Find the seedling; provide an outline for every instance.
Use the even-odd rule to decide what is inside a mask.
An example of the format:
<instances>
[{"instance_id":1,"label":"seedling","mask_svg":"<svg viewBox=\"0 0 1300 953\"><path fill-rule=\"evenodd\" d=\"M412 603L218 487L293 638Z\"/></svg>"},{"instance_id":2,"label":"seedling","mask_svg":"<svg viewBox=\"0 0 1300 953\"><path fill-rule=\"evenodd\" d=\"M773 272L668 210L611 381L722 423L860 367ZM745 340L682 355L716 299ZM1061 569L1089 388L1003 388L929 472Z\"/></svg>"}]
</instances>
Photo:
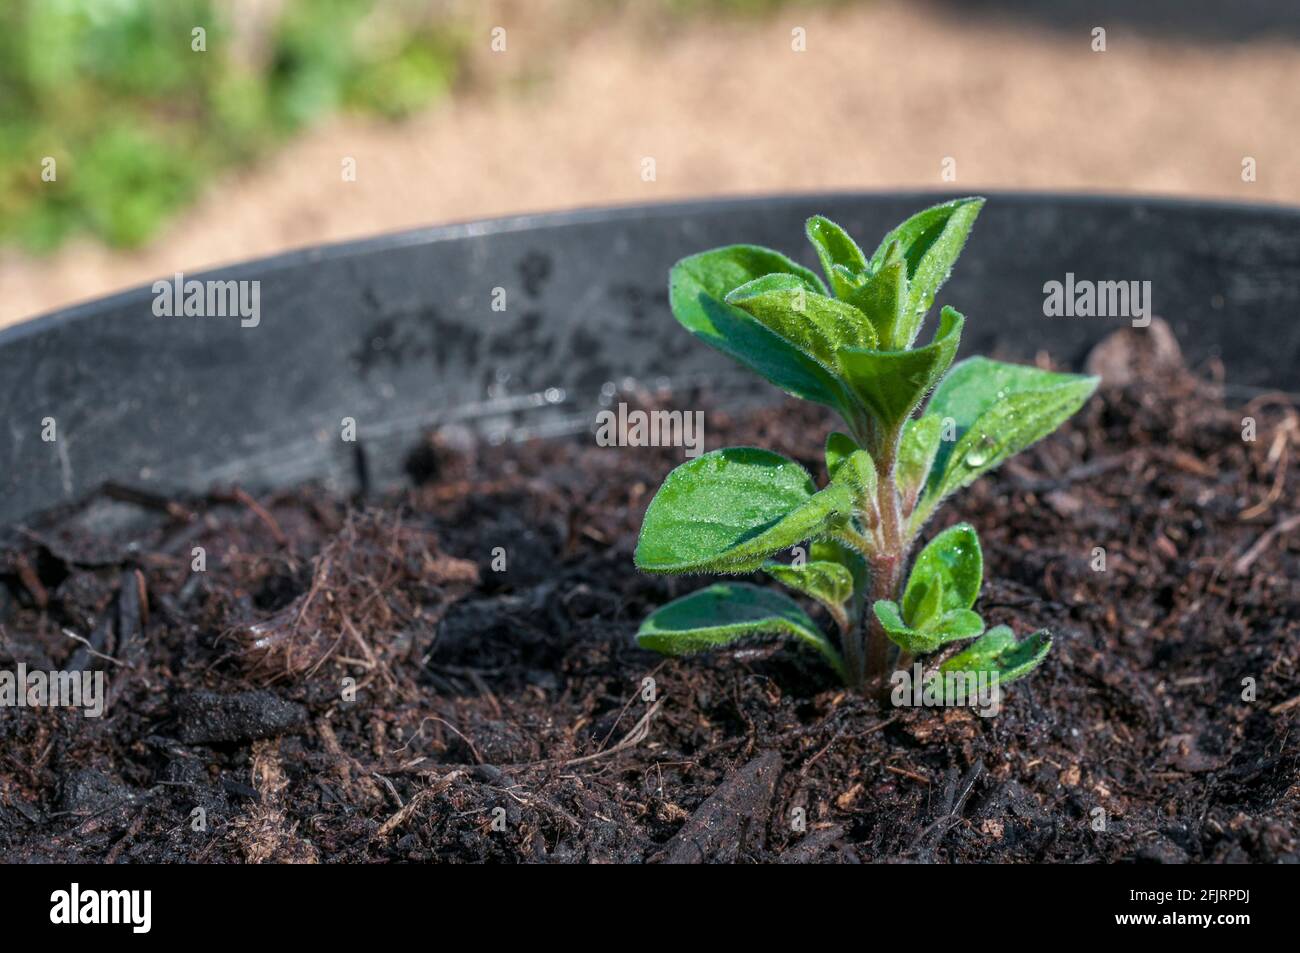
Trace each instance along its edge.
<instances>
[{"instance_id":1,"label":"seedling","mask_svg":"<svg viewBox=\"0 0 1300 953\"><path fill-rule=\"evenodd\" d=\"M982 584L983 558L976 531L962 522L934 536L904 573L915 539L944 499L1051 432L1084 404L1098 380L974 357L953 365L965 318L944 305L932 341L914 346L922 326L985 201L969 197L925 209L889 232L869 258L840 226L818 215L805 227L829 284L778 252L752 245L731 245L687 257L671 268L669 290L672 313L688 330L794 396L829 406L842 418L846 431L830 433L824 448L828 481L820 490L802 465L770 450L747 447L717 449L671 471L646 512L634 560L640 569L660 573L766 574L822 606L839 631L833 642L794 600L774 590L738 582L717 583L667 604L647 617L637 634L640 645L670 655L688 654L758 637L790 637L818 651L846 684L859 688L881 681L890 663L890 642L897 646L896 666L976 638L936 670L985 673L1003 685L1039 665L1052 645L1046 630L1019 641L1005 625L989 631L974 607Z\"/></svg>"}]
</instances>

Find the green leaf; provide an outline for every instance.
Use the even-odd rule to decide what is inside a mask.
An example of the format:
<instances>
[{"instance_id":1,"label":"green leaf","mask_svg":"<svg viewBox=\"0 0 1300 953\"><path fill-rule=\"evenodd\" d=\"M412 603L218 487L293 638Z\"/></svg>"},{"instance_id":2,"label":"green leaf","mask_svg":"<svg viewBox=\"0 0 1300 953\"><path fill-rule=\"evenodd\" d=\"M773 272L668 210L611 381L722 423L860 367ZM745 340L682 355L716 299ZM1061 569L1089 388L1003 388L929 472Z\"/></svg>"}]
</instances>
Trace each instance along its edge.
<instances>
[{"instance_id":1,"label":"green leaf","mask_svg":"<svg viewBox=\"0 0 1300 953\"><path fill-rule=\"evenodd\" d=\"M1088 392L1095 388L1098 378L1088 376L1042 370L1033 366L996 361L977 356L966 359L954 365L936 389L927 408L926 414L955 420L959 437L982 415L1008 396L1021 393L1088 387Z\"/></svg>"},{"instance_id":2,"label":"green leaf","mask_svg":"<svg viewBox=\"0 0 1300 953\"><path fill-rule=\"evenodd\" d=\"M809 552L809 559L815 561L834 562L844 567L851 575L853 587L853 595L849 609L850 618L855 620L861 618L862 608L869 590L870 571L866 560L859 552L840 540L832 538L825 538L813 542Z\"/></svg>"},{"instance_id":3,"label":"green leaf","mask_svg":"<svg viewBox=\"0 0 1300 953\"><path fill-rule=\"evenodd\" d=\"M923 626L917 627L910 625L905 621L897 603L887 600L877 600L873 605L873 610L889 638L905 650L917 655L933 652L947 643L973 637L984 631L983 619L976 613L967 609L951 610L931 619Z\"/></svg>"},{"instance_id":4,"label":"green leaf","mask_svg":"<svg viewBox=\"0 0 1300 953\"><path fill-rule=\"evenodd\" d=\"M728 583L709 586L666 604L647 617L637 633L637 642L641 647L672 656L685 655L717 648L740 640L767 637L788 637L796 639L820 653L843 679L846 675L840 655L814 623L793 600L779 593L746 584Z\"/></svg>"},{"instance_id":5,"label":"green leaf","mask_svg":"<svg viewBox=\"0 0 1300 953\"><path fill-rule=\"evenodd\" d=\"M903 614L909 625L917 629L925 629L930 622L938 620L945 610L943 603L944 597L944 581L940 574L928 578L919 591L919 595L910 606L904 603Z\"/></svg>"},{"instance_id":6,"label":"green leaf","mask_svg":"<svg viewBox=\"0 0 1300 953\"><path fill-rule=\"evenodd\" d=\"M908 316L896 346L908 346L913 341L941 286L946 280L963 248L975 219L984 205L984 198L973 197L950 201L924 210L911 217L887 234L872 257L870 264L872 270L878 269L889 257L891 243L897 242L907 265L909 285Z\"/></svg>"},{"instance_id":7,"label":"green leaf","mask_svg":"<svg viewBox=\"0 0 1300 953\"><path fill-rule=\"evenodd\" d=\"M840 359L848 378L848 385L862 402L886 428L900 426L948 369L956 353L964 320L963 315L946 306L942 311L939 328L932 343L923 347L908 351L851 350L842 352Z\"/></svg>"},{"instance_id":8,"label":"green leaf","mask_svg":"<svg viewBox=\"0 0 1300 953\"><path fill-rule=\"evenodd\" d=\"M835 613L842 613L847 620L846 605L854 596L854 581L849 569L837 561L809 560L800 565L766 562L763 569L772 577L788 587L825 605Z\"/></svg>"},{"instance_id":9,"label":"green leaf","mask_svg":"<svg viewBox=\"0 0 1300 953\"><path fill-rule=\"evenodd\" d=\"M827 439L825 451L828 474L832 482L846 482L855 490L859 497L872 497L876 496L877 480L877 473L870 454L858 446L852 438L840 432L832 432Z\"/></svg>"},{"instance_id":10,"label":"green leaf","mask_svg":"<svg viewBox=\"0 0 1300 953\"><path fill-rule=\"evenodd\" d=\"M751 245L733 245L704 252L681 260L671 268L669 284L670 305L676 319L692 333L791 394L828 406L850 418L854 401L841 381L827 368L741 310L725 303L726 296L737 288L757 278L776 273L789 274L804 284L810 294L825 294L826 289L817 276L774 251Z\"/></svg>"},{"instance_id":11,"label":"green leaf","mask_svg":"<svg viewBox=\"0 0 1300 953\"><path fill-rule=\"evenodd\" d=\"M915 528L945 496L966 485L1048 434L1079 409L1096 388L1099 379L1092 377L1043 371L1036 368L973 357L956 365L935 391L925 415L954 420L958 439L952 444L941 445L921 504L912 518Z\"/></svg>"},{"instance_id":12,"label":"green leaf","mask_svg":"<svg viewBox=\"0 0 1300 953\"><path fill-rule=\"evenodd\" d=\"M864 314L876 329L880 348L884 350L901 350L910 345L910 320L908 283L905 261L901 259L883 264L879 270L840 296Z\"/></svg>"},{"instance_id":13,"label":"green leaf","mask_svg":"<svg viewBox=\"0 0 1300 953\"><path fill-rule=\"evenodd\" d=\"M943 643L975 637L984 631L984 621L978 613L968 609L955 609L944 613L922 630L939 634Z\"/></svg>"},{"instance_id":14,"label":"green leaf","mask_svg":"<svg viewBox=\"0 0 1300 953\"><path fill-rule=\"evenodd\" d=\"M813 216L806 221L806 234L816 253L836 295L842 298L854 288L851 279L847 279L842 272L837 273L836 265L852 276L861 274L867 270L866 256L854 240L838 225L822 216Z\"/></svg>"},{"instance_id":15,"label":"green leaf","mask_svg":"<svg viewBox=\"0 0 1300 953\"><path fill-rule=\"evenodd\" d=\"M772 274L750 281L728 293L726 303L745 311L766 328L826 368L838 371L838 352L844 348L857 347L875 348L877 339L874 328L862 313L849 304L808 290L801 278L787 274Z\"/></svg>"},{"instance_id":16,"label":"green leaf","mask_svg":"<svg viewBox=\"0 0 1300 953\"><path fill-rule=\"evenodd\" d=\"M880 245L869 261L869 270L876 270L898 262L906 262L900 241L896 238L892 239L886 238Z\"/></svg>"},{"instance_id":17,"label":"green leaf","mask_svg":"<svg viewBox=\"0 0 1300 953\"><path fill-rule=\"evenodd\" d=\"M911 642L915 634L913 629L903 620L898 604L891 600L876 600L873 605L873 612L891 639L907 650L912 651Z\"/></svg>"},{"instance_id":18,"label":"green leaf","mask_svg":"<svg viewBox=\"0 0 1300 953\"><path fill-rule=\"evenodd\" d=\"M1041 630L1018 642L1009 626L1001 625L993 628L963 651L944 661L939 667L939 672L988 672L996 675L1000 686L1025 676L1041 663L1051 649L1052 643L1049 631Z\"/></svg>"},{"instance_id":19,"label":"green leaf","mask_svg":"<svg viewBox=\"0 0 1300 953\"><path fill-rule=\"evenodd\" d=\"M933 618L953 610L970 609L977 599L982 584L983 566L982 552L976 531L968 524L962 523L946 529L931 540L915 560L903 595L902 616L913 626L922 627L926 619ZM937 590L939 602L935 602Z\"/></svg>"},{"instance_id":20,"label":"green leaf","mask_svg":"<svg viewBox=\"0 0 1300 953\"><path fill-rule=\"evenodd\" d=\"M672 470L648 507L635 554L636 565L643 570L659 572L705 572L743 573L758 570L769 556L809 539L819 538L847 520L852 512L853 492L846 484L833 484L817 493L811 477L801 465L781 455L757 448L730 448L707 453Z\"/></svg>"},{"instance_id":21,"label":"green leaf","mask_svg":"<svg viewBox=\"0 0 1300 953\"><path fill-rule=\"evenodd\" d=\"M834 282L833 289L841 289L845 292L851 294L866 282L868 275L854 273L841 264L833 264L831 270L831 277ZM836 294L840 297L846 297L837 290Z\"/></svg>"},{"instance_id":22,"label":"green leaf","mask_svg":"<svg viewBox=\"0 0 1300 953\"><path fill-rule=\"evenodd\" d=\"M905 423L900 442L895 474L905 513L913 508L921 490L925 485L938 451L942 429L942 418L929 413L919 418L910 419Z\"/></svg>"}]
</instances>

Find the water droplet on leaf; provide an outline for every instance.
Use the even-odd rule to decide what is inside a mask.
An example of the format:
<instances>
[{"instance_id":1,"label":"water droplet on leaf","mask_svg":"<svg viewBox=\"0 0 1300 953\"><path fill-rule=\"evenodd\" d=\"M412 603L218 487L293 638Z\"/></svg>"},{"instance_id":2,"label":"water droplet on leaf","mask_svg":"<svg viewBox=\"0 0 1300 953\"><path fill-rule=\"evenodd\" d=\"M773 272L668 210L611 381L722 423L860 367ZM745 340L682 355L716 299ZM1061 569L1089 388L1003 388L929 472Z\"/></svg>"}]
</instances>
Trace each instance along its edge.
<instances>
[{"instance_id":1,"label":"water droplet on leaf","mask_svg":"<svg viewBox=\"0 0 1300 953\"><path fill-rule=\"evenodd\" d=\"M986 464L991 457L996 446L996 442L986 435L966 454L964 461L965 465L972 468L977 468Z\"/></svg>"}]
</instances>

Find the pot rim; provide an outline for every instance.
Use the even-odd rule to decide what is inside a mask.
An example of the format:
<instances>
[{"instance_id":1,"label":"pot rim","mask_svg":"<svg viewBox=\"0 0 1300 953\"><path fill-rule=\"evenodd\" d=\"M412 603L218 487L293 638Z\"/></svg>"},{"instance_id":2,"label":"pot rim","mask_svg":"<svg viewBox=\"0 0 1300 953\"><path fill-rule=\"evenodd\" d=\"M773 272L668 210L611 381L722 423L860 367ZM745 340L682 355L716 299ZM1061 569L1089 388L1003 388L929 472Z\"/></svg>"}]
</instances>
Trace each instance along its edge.
<instances>
[{"instance_id":1,"label":"pot rim","mask_svg":"<svg viewBox=\"0 0 1300 953\"><path fill-rule=\"evenodd\" d=\"M1294 219L1300 227L1300 205L1269 201L1247 202L1225 199L1207 199L1165 194L1075 191L974 189L967 191L944 189L796 191L637 203L580 206L570 209L521 213L396 230L363 237L292 248L266 256L207 266L190 277L218 274L235 279L245 272L265 275L315 262L326 263L357 255L482 236L590 225L607 221L682 216L765 204L778 208L795 204L832 203L861 199L906 200L932 205L958 195L980 195L1000 204L1030 205L1038 203L1086 207L1130 205L1177 211L1202 211L1237 215L1262 214ZM132 304L152 296L152 281L33 315L0 330L0 346L118 306ZM172 277L160 275L155 281Z\"/></svg>"}]
</instances>

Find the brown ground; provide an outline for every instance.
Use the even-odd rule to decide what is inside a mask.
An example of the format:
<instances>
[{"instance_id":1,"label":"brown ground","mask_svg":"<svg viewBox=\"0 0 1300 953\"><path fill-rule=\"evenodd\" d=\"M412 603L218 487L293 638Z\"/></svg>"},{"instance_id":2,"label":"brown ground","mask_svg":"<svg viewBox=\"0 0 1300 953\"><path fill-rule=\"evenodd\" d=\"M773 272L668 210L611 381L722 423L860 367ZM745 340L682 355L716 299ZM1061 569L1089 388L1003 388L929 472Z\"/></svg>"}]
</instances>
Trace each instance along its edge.
<instances>
[{"instance_id":1,"label":"brown ground","mask_svg":"<svg viewBox=\"0 0 1300 953\"><path fill-rule=\"evenodd\" d=\"M631 646L631 634L647 610L703 582L635 574L630 553L649 494L680 455L672 450L608 450L581 438L459 453L434 440L411 456L412 488L362 509L308 486L256 501L236 491L171 502L116 490L47 523L0 537L0 666L107 668L111 708L101 720L64 710L0 708L0 860L395 861L399 860L1258 861L1300 860L1300 544L1297 540L1296 408L1276 397L1228 411L1210 384L1144 367L1131 388L1107 387L1060 433L957 497L937 525L967 517L982 535L988 576L979 607L990 623L1053 630L1057 644L1040 670L1011 687L1002 715L984 720L963 709L893 709L843 693L811 657L787 645L668 662ZM792 405L738 417L709 415L710 445L746 442L783 449L818 471L823 412ZM1133 343L1111 347L1102 367L1123 374ZM1241 440L1242 412L1258 418L1258 440ZM191 572L193 546L207 549L207 572ZM506 547L507 571L493 569L494 546ZM1106 571L1091 567L1094 546L1106 548ZM358 682L356 701L344 699L345 677ZM1243 699L1243 679L1253 679L1258 697ZM146 525L121 530L124 513Z\"/></svg>"},{"instance_id":2,"label":"brown ground","mask_svg":"<svg viewBox=\"0 0 1300 953\"><path fill-rule=\"evenodd\" d=\"M1300 87L1300 48L1280 41L1210 46L1140 37L1113 23L1106 53L1091 52L1089 30L1050 31L899 0L845 9L789 9L765 19L647 22L634 16L584 27L538 18L535 6L517 4L501 17L509 32L508 53L479 63L480 89L400 126L343 119L316 130L256 168L234 173L150 246L137 253L112 252L83 243L42 261L0 256L0 326L55 307L184 270L397 229L518 212L597 204L654 202L685 197L816 189L1005 188L1156 192L1250 200L1300 201L1300 97L1285 94ZM341 182L341 157L357 158L359 181ZM791 28L806 29L807 52L790 51ZM1258 181L1241 181L1242 157L1257 159ZM940 179L944 157L956 159L956 182ZM642 181L641 159L656 159L656 180Z\"/></svg>"}]
</instances>

